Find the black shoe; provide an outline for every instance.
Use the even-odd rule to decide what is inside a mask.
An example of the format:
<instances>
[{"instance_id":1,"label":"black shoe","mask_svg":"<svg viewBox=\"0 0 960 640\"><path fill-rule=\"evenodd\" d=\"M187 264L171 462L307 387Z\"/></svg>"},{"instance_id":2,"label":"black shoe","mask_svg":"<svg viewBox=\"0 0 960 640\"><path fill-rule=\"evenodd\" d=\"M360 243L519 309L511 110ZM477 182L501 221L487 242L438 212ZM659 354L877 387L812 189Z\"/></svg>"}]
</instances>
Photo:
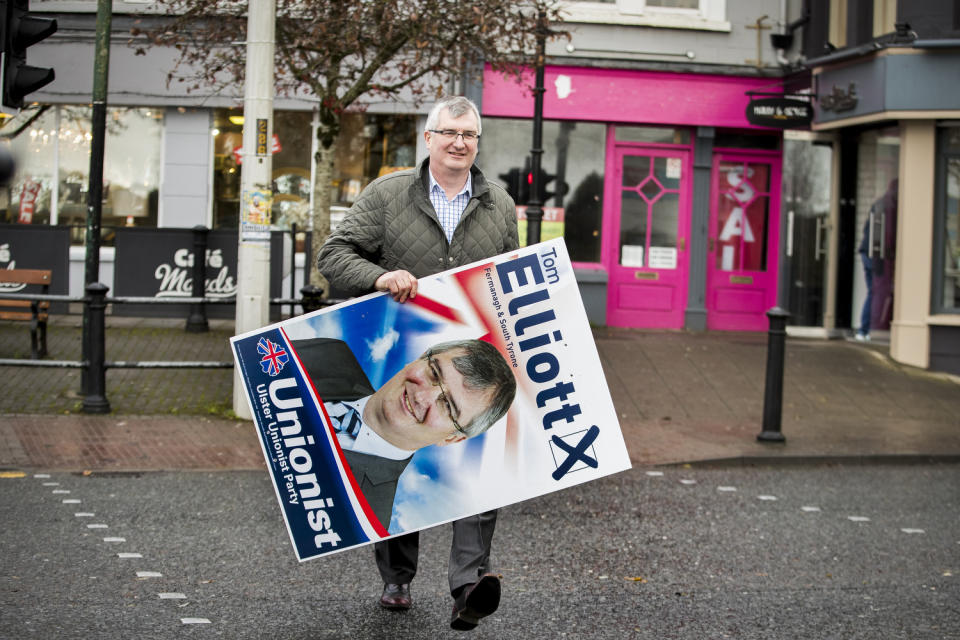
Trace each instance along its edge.
<instances>
[{"instance_id":1,"label":"black shoe","mask_svg":"<svg viewBox=\"0 0 960 640\"><path fill-rule=\"evenodd\" d=\"M379 602L382 607L391 610L406 610L411 608L412 604L412 598L409 584L385 584L383 592Z\"/></svg>"},{"instance_id":2,"label":"black shoe","mask_svg":"<svg viewBox=\"0 0 960 640\"><path fill-rule=\"evenodd\" d=\"M476 584L466 586L455 601L450 625L453 630L471 630L479 624L480 619L495 612L499 605L501 594L501 586L499 576L495 574L485 574Z\"/></svg>"}]
</instances>

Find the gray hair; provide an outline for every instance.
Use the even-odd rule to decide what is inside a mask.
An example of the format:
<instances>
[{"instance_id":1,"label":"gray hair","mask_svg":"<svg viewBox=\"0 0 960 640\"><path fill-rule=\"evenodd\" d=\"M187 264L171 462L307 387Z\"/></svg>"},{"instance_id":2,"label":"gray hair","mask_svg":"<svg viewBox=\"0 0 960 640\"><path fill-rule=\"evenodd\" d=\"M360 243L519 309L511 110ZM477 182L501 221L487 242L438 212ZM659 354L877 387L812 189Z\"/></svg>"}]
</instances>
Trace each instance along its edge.
<instances>
[{"instance_id":1,"label":"gray hair","mask_svg":"<svg viewBox=\"0 0 960 640\"><path fill-rule=\"evenodd\" d=\"M452 350L463 350L465 355L454 356L452 360L454 367L464 378L464 387L473 390L492 390L493 396L490 405L468 424L463 426L468 437L473 437L484 432L504 415L509 410L516 393L516 380L510 367L500 352L492 344L479 340L471 339L444 342L433 346L425 352L424 357L432 356Z\"/></svg>"},{"instance_id":2,"label":"gray hair","mask_svg":"<svg viewBox=\"0 0 960 640\"><path fill-rule=\"evenodd\" d=\"M425 131L438 128L441 110L447 109L452 118L457 118L467 113L472 111L477 121L477 131L478 135L482 133L481 117L478 109L475 103L466 97L460 96L454 96L441 99L434 106L427 117Z\"/></svg>"}]
</instances>

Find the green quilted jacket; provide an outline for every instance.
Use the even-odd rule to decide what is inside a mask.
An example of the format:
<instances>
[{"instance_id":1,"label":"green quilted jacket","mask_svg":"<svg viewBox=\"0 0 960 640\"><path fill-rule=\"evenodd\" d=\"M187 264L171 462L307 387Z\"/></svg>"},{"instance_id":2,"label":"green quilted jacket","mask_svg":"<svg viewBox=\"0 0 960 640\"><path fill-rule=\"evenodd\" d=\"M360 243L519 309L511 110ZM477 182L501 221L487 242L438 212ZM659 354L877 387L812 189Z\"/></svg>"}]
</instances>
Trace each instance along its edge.
<instances>
[{"instance_id":1,"label":"green quilted jacket","mask_svg":"<svg viewBox=\"0 0 960 640\"><path fill-rule=\"evenodd\" d=\"M504 189L498 185L488 183L478 168L472 167L472 196L449 243L428 196L428 158L419 167L382 176L367 187L320 250L318 257L318 269L333 285L348 295L360 295L373 292L376 279L385 272L404 269L418 278L518 249L518 234L515 205Z\"/></svg>"}]
</instances>

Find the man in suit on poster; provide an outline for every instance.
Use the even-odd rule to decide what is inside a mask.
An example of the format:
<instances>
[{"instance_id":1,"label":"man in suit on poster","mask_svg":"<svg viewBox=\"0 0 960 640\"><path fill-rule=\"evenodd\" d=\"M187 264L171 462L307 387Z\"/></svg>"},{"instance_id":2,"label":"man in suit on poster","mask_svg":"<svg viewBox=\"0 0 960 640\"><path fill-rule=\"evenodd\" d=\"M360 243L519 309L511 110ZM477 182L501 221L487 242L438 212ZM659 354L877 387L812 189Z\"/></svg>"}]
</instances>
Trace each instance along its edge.
<instances>
[{"instance_id":1,"label":"man in suit on poster","mask_svg":"<svg viewBox=\"0 0 960 640\"><path fill-rule=\"evenodd\" d=\"M378 291L388 292L399 303L417 295L416 279L518 249L519 245L515 205L504 189L489 182L475 165L482 122L476 105L461 96L439 100L427 117L423 136L429 155L417 168L388 174L368 185L320 250L317 265L331 285L351 296ZM482 617L495 612L500 602L500 577L490 571L490 549L497 516L495 510L453 522L454 531L448 573L449 588L454 600L451 628L462 630L473 629ZM419 544L417 532L375 544L377 566L385 585L379 604L390 609L408 609L412 604L410 583L416 573Z\"/></svg>"},{"instance_id":2,"label":"man in suit on poster","mask_svg":"<svg viewBox=\"0 0 960 640\"><path fill-rule=\"evenodd\" d=\"M389 526L399 478L416 451L430 445L445 446L483 433L507 412L515 396L516 382L509 366L494 346L479 340L450 341L436 345L399 371L378 390L374 390L355 356L345 342L327 337L293 341L293 346L330 418L341 448L362 493L385 529Z\"/></svg>"}]
</instances>

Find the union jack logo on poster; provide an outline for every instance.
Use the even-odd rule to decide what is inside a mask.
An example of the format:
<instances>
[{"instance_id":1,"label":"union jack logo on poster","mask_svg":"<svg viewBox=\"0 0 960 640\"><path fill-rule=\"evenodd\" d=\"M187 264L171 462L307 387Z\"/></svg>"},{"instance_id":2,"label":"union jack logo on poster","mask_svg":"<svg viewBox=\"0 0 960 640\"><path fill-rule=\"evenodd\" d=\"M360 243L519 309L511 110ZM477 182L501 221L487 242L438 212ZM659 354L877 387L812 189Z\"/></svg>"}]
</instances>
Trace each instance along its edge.
<instances>
[{"instance_id":1,"label":"union jack logo on poster","mask_svg":"<svg viewBox=\"0 0 960 640\"><path fill-rule=\"evenodd\" d=\"M289 356L285 349L263 336L257 343L257 350L262 356L260 364L264 372L273 377L279 374L285 365L289 360Z\"/></svg>"}]
</instances>

